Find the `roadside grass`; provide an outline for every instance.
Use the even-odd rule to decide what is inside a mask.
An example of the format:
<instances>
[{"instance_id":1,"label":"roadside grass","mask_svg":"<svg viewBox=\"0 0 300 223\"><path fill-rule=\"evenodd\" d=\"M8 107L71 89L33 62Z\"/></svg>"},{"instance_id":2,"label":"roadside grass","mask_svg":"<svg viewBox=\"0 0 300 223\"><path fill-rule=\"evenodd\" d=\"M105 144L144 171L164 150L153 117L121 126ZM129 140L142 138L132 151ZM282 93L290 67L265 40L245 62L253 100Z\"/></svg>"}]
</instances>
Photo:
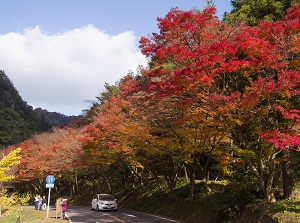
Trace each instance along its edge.
<instances>
[{"instance_id":1,"label":"roadside grass","mask_svg":"<svg viewBox=\"0 0 300 223\"><path fill-rule=\"evenodd\" d=\"M180 179L173 194L170 194L166 184L162 183L160 188L156 187L156 184L149 182L145 187L138 187L133 191L119 191L115 194L119 201L120 208L128 209L180 220L189 223L214 223L229 222L236 223L241 222L290 223L300 223L300 194L293 199L283 199L273 203L266 203L261 199L260 194L254 194L247 188L240 188L240 189L228 187L227 182L211 182L207 185L212 191L208 193L205 182L197 181L195 189L195 196L191 198L189 192L189 183L184 179ZM266 221L259 221L259 219L266 219ZM243 221L241 216L244 216ZM295 189L298 191L299 187Z\"/></svg>"},{"instance_id":2,"label":"roadside grass","mask_svg":"<svg viewBox=\"0 0 300 223\"><path fill-rule=\"evenodd\" d=\"M282 223L299 223L300 221L300 194L296 194L296 196L292 199L288 199L280 200L273 204L272 205L273 210L276 212L275 217Z\"/></svg>"},{"instance_id":3,"label":"roadside grass","mask_svg":"<svg viewBox=\"0 0 300 223\"><path fill-rule=\"evenodd\" d=\"M300 213L300 197L296 196L294 199L290 199L280 200L275 203L274 204L274 210L278 211L276 212L289 213Z\"/></svg>"},{"instance_id":4,"label":"roadside grass","mask_svg":"<svg viewBox=\"0 0 300 223\"><path fill-rule=\"evenodd\" d=\"M173 194L169 194L168 190L166 185L161 185L162 187L158 189L154 188L150 190L140 188L136 191L129 193L124 192L119 194L121 198L119 202L121 208L138 211L179 220L183 222L194 223L220 223L221 211L223 209L222 192L225 186L225 182L212 182L208 185L212 191L209 195L204 186L204 182L198 182L195 187L196 195L192 198L190 197L189 188L189 184L182 178L178 183L176 188Z\"/></svg>"},{"instance_id":5,"label":"roadside grass","mask_svg":"<svg viewBox=\"0 0 300 223\"><path fill-rule=\"evenodd\" d=\"M12 209L6 210L0 217L0 222L3 223L55 223L62 222L62 220L58 218L56 220L56 212L52 210L49 211L48 219L46 211L36 210L31 207L26 206L24 207L15 207Z\"/></svg>"}]
</instances>

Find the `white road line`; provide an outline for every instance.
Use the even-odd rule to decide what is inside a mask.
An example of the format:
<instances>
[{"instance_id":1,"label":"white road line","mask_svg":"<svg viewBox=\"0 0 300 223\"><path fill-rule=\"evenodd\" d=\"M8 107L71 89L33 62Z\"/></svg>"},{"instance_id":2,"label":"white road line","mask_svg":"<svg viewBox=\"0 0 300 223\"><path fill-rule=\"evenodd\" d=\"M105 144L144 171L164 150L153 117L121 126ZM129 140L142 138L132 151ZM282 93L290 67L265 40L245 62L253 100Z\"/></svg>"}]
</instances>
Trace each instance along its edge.
<instances>
[{"instance_id":1,"label":"white road line","mask_svg":"<svg viewBox=\"0 0 300 223\"><path fill-rule=\"evenodd\" d=\"M137 216L124 213L123 214L128 216L131 217L137 218Z\"/></svg>"},{"instance_id":2,"label":"white road line","mask_svg":"<svg viewBox=\"0 0 300 223\"><path fill-rule=\"evenodd\" d=\"M147 215L161 219L171 221L169 222L181 223L179 222L178 221L166 218L154 215L145 213L134 211L130 211L133 212L139 213Z\"/></svg>"}]
</instances>

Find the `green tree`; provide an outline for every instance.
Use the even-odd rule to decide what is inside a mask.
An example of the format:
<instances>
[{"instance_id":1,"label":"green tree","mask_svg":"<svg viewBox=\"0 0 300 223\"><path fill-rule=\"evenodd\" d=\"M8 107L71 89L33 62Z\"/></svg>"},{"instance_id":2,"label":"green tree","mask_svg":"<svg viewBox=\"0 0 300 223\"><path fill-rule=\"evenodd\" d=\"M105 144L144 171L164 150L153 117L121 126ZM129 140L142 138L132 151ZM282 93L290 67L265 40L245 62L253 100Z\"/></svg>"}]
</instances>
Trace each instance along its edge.
<instances>
[{"instance_id":1,"label":"green tree","mask_svg":"<svg viewBox=\"0 0 300 223\"><path fill-rule=\"evenodd\" d=\"M231 24L243 23L247 25L253 26L257 24L259 21L264 20L276 21L281 19L286 13L287 9L291 7L291 6L296 3L300 0L232 0L231 3L233 7L232 11L230 13L226 13L224 17L224 22Z\"/></svg>"},{"instance_id":2,"label":"green tree","mask_svg":"<svg viewBox=\"0 0 300 223\"><path fill-rule=\"evenodd\" d=\"M115 85L111 85L107 83L105 83L104 86L105 90L102 92L101 92L99 96L96 96L97 101L91 101L91 107L88 109L84 110L86 119L87 119L87 122L91 121L92 117L93 116L95 115L98 110L99 112L99 105L101 105L105 102L108 102L110 97L119 95L120 90L117 82Z\"/></svg>"},{"instance_id":3,"label":"green tree","mask_svg":"<svg viewBox=\"0 0 300 223\"><path fill-rule=\"evenodd\" d=\"M15 144L20 142L32 136L34 133L48 130L51 126L47 122L47 120L39 118L39 116L33 112L33 108L26 103L19 94L19 93L6 75L4 71L0 70L0 134L0 148Z\"/></svg>"},{"instance_id":4,"label":"green tree","mask_svg":"<svg viewBox=\"0 0 300 223\"><path fill-rule=\"evenodd\" d=\"M6 147L6 146L15 144L20 142L28 138L33 135L34 132L29 122L25 119L16 111L15 111L11 108L0 107L0 121L1 119L0 126L0 146Z\"/></svg>"}]
</instances>

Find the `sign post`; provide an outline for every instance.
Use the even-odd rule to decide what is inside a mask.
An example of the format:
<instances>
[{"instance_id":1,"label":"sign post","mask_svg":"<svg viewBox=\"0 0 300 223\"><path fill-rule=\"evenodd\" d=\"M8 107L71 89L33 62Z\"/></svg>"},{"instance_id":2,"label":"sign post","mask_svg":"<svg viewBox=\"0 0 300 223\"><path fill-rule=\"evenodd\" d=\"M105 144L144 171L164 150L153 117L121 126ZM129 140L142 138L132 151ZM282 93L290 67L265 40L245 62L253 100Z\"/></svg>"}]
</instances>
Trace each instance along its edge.
<instances>
[{"instance_id":1,"label":"sign post","mask_svg":"<svg viewBox=\"0 0 300 223\"><path fill-rule=\"evenodd\" d=\"M48 175L46 179L46 188L49 188L48 198L47 213L47 220L48 218L49 212L49 208L50 198L51 188L54 188L54 184L55 178L53 175Z\"/></svg>"}]
</instances>

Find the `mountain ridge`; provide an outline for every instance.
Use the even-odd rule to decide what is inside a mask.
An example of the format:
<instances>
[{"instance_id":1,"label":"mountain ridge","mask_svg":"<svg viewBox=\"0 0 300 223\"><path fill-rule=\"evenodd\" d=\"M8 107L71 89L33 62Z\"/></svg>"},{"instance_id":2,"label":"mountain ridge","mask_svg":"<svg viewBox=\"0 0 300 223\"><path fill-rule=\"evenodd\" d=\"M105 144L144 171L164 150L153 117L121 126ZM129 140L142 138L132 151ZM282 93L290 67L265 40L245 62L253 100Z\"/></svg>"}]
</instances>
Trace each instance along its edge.
<instances>
[{"instance_id":1,"label":"mountain ridge","mask_svg":"<svg viewBox=\"0 0 300 223\"><path fill-rule=\"evenodd\" d=\"M68 116L60 113L47 111L46 109L38 108L33 109L33 107L27 104L27 102L23 100L18 91L4 71L5 70L0 70L0 148L4 148L10 145L16 144L25 140L29 138L35 134L41 133L49 130L54 127L64 126L69 124L81 116Z\"/></svg>"}]
</instances>

